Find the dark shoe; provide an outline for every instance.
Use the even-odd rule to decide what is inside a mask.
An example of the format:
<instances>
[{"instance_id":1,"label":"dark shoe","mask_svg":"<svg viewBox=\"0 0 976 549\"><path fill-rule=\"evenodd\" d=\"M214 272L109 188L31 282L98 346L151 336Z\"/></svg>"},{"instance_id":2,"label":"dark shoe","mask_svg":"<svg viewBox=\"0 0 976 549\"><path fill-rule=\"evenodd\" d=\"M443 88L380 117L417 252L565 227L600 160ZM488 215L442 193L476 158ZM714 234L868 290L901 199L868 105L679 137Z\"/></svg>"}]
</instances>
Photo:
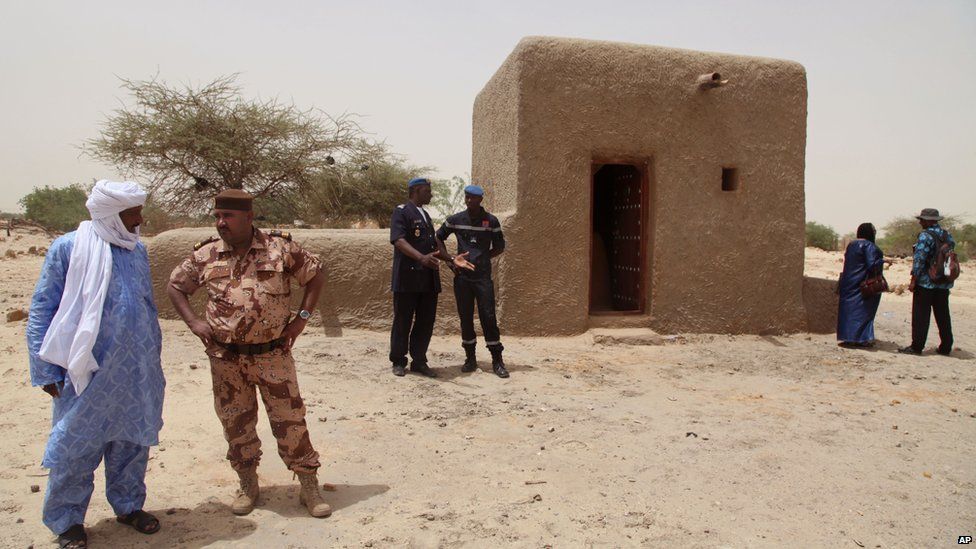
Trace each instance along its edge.
<instances>
[{"instance_id":1,"label":"dark shoe","mask_svg":"<svg viewBox=\"0 0 976 549\"><path fill-rule=\"evenodd\" d=\"M58 540L59 548L64 549L76 549L88 547L87 544L87 535L82 524L74 524L58 536Z\"/></svg>"},{"instance_id":2,"label":"dark shoe","mask_svg":"<svg viewBox=\"0 0 976 549\"><path fill-rule=\"evenodd\" d=\"M400 377L404 376L405 374L405 366L403 365L397 364L393 364L392 369L394 375Z\"/></svg>"},{"instance_id":3,"label":"dark shoe","mask_svg":"<svg viewBox=\"0 0 976 549\"><path fill-rule=\"evenodd\" d=\"M904 354L908 354L919 355L923 354L921 353L923 352L915 350L912 346L908 346L903 348L898 349L898 352Z\"/></svg>"},{"instance_id":4,"label":"dark shoe","mask_svg":"<svg viewBox=\"0 0 976 549\"><path fill-rule=\"evenodd\" d=\"M951 352L951 349L947 350L943 350L941 347L937 349L937 353L944 356L949 356Z\"/></svg>"},{"instance_id":5,"label":"dark shoe","mask_svg":"<svg viewBox=\"0 0 976 549\"><path fill-rule=\"evenodd\" d=\"M137 510L125 515L117 516L117 522L131 526L139 532L148 535L156 533L160 530L160 524L157 518L151 514L141 510Z\"/></svg>"},{"instance_id":6,"label":"dark shoe","mask_svg":"<svg viewBox=\"0 0 976 549\"><path fill-rule=\"evenodd\" d=\"M411 364L410 369L413 372L417 373L426 377L435 378L439 375L433 370L425 363L417 363L415 362Z\"/></svg>"},{"instance_id":7,"label":"dark shoe","mask_svg":"<svg viewBox=\"0 0 976 549\"><path fill-rule=\"evenodd\" d=\"M478 368L477 364L475 348L473 346L469 348L465 346L466 359L460 371L467 373L474 372Z\"/></svg>"}]
</instances>

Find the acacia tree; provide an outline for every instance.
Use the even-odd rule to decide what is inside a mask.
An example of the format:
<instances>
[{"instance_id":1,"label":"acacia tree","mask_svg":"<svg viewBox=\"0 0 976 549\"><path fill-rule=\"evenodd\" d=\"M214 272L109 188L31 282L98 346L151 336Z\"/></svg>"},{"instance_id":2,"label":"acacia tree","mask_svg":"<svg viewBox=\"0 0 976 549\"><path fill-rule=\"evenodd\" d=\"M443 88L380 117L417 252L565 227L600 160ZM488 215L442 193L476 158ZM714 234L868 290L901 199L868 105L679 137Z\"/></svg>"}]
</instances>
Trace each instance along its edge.
<instances>
[{"instance_id":1,"label":"acacia tree","mask_svg":"<svg viewBox=\"0 0 976 549\"><path fill-rule=\"evenodd\" d=\"M311 173L307 189L301 194L288 193L275 197L269 205L279 214L288 212L308 222L336 227L345 226L358 221L371 221L382 227L388 226L391 214L396 205L405 202L407 195L407 183L410 179L431 172L431 167L409 165L402 157L391 153L383 144L374 144L370 147L365 147L342 163ZM288 222L287 218L276 221Z\"/></svg>"},{"instance_id":2,"label":"acacia tree","mask_svg":"<svg viewBox=\"0 0 976 549\"><path fill-rule=\"evenodd\" d=\"M878 244L887 255L891 255L905 257L913 254L913 247L917 240L919 234L922 230L917 219L912 217L898 217L887 223L883 228L884 236L878 240ZM959 217L953 216L947 216L938 223L952 234L956 235L956 227L960 225Z\"/></svg>"},{"instance_id":3,"label":"acacia tree","mask_svg":"<svg viewBox=\"0 0 976 549\"><path fill-rule=\"evenodd\" d=\"M447 217L459 212L465 208L465 198L464 189L467 185L465 179L459 176L455 176L448 180L434 180L432 187L433 194L431 202L431 207L435 212L435 221L439 224Z\"/></svg>"},{"instance_id":4,"label":"acacia tree","mask_svg":"<svg viewBox=\"0 0 976 549\"><path fill-rule=\"evenodd\" d=\"M309 189L313 175L337 170L349 161L360 162L384 149L367 138L350 114L335 117L314 109L305 110L273 100L246 100L236 84L237 74L219 78L201 87L172 87L156 79L142 81L122 79L122 87L130 92L135 100L134 104L117 109L105 122L100 136L85 142L82 149L93 158L116 166L130 176L138 177L147 182L152 200L176 213L193 214L205 209L213 195L226 188L240 188L258 197L300 196Z\"/></svg>"}]
</instances>

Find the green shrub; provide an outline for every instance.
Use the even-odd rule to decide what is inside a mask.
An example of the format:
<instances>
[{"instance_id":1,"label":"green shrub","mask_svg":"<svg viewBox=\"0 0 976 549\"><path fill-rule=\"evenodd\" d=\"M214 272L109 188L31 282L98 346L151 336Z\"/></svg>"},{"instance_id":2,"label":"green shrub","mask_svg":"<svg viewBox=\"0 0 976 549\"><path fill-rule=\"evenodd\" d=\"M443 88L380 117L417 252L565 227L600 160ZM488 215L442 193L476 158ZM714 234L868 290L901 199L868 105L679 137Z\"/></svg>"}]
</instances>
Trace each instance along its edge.
<instances>
[{"instance_id":1,"label":"green shrub","mask_svg":"<svg viewBox=\"0 0 976 549\"><path fill-rule=\"evenodd\" d=\"M884 236L878 240L878 244L887 255L906 257L913 255L913 247L922 229L916 219L912 217L900 217L891 221L883 227ZM956 243L955 249L960 261L964 261L976 255L976 225L962 225L956 216L946 216L939 224L951 233Z\"/></svg>"},{"instance_id":2,"label":"green shrub","mask_svg":"<svg viewBox=\"0 0 976 549\"><path fill-rule=\"evenodd\" d=\"M960 227L953 233L953 237L956 242L956 249L957 255L960 261L966 261L970 260L976 256L976 224L967 224Z\"/></svg>"},{"instance_id":3,"label":"green shrub","mask_svg":"<svg viewBox=\"0 0 976 549\"><path fill-rule=\"evenodd\" d=\"M836 251L838 247L838 235L831 227L811 221L806 222L806 232L805 245L808 247L814 247L829 251Z\"/></svg>"},{"instance_id":4,"label":"green shrub","mask_svg":"<svg viewBox=\"0 0 976 549\"><path fill-rule=\"evenodd\" d=\"M455 176L448 180L432 180L432 199L429 207L433 210L433 220L437 226L440 224L449 216L459 212L466 208L464 190L468 183L461 177Z\"/></svg>"},{"instance_id":5,"label":"green shrub","mask_svg":"<svg viewBox=\"0 0 976 549\"><path fill-rule=\"evenodd\" d=\"M65 232L76 229L80 222L89 219L89 213L85 205L87 198L86 188L77 184L64 187L37 187L18 202L25 208L24 218L40 224L50 229Z\"/></svg>"}]
</instances>

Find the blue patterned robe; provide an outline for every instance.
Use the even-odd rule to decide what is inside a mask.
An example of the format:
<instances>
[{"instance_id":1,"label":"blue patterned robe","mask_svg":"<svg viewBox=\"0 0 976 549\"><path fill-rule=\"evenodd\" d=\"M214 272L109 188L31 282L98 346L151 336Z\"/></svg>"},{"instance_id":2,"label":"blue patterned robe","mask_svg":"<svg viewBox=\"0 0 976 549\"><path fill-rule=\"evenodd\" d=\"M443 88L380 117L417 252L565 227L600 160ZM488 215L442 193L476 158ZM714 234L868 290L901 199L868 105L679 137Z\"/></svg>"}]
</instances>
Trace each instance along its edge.
<instances>
[{"instance_id":1,"label":"blue patterned robe","mask_svg":"<svg viewBox=\"0 0 976 549\"><path fill-rule=\"evenodd\" d=\"M141 242L131 251L111 245L113 268L93 354L100 367L81 396L77 396L64 368L39 359L38 352L48 328L60 304L75 235L73 231L55 240L50 247L33 297L26 334L29 352L31 381L34 386L64 382L60 397L53 399L52 429L42 462L45 467L54 467L60 462L79 455L98 453L111 442L124 442L142 446L158 445L158 433L162 426L162 408L165 383L160 361L161 335L152 290L147 251Z\"/></svg>"},{"instance_id":2,"label":"blue patterned robe","mask_svg":"<svg viewBox=\"0 0 976 549\"><path fill-rule=\"evenodd\" d=\"M837 340L856 343L866 343L874 340L874 321L881 299L880 294L865 299L860 292L860 285L869 275L881 272L883 265L883 254L875 244L867 240L857 239L849 244L845 253L844 268L839 281L839 298Z\"/></svg>"}]
</instances>

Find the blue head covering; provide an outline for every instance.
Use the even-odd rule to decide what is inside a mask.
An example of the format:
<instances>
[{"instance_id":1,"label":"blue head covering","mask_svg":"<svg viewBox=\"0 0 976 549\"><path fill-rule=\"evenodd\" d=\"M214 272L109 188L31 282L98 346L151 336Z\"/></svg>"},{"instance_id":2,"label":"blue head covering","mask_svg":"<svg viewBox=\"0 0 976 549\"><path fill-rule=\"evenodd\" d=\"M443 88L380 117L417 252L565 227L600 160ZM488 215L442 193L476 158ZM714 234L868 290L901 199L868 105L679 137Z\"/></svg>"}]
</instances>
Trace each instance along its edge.
<instances>
[{"instance_id":1,"label":"blue head covering","mask_svg":"<svg viewBox=\"0 0 976 549\"><path fill-rule=\"evenodd\" d=\"M475 185L469 185L464 188L464 193L479 196L484 196L484 191L482 187Z\"/></svg>"},{"instance_id":2,"label":"blue head covering","mask_svg":"<svg viewBox=\"0 0 976 549\"><path fill-rule=\"evenodd\" d=\"M430 185L431 183L429 179L421 177L417 177L410 180L408 184L408 189L418 185Z\"/></svg>"}]
</instances>

